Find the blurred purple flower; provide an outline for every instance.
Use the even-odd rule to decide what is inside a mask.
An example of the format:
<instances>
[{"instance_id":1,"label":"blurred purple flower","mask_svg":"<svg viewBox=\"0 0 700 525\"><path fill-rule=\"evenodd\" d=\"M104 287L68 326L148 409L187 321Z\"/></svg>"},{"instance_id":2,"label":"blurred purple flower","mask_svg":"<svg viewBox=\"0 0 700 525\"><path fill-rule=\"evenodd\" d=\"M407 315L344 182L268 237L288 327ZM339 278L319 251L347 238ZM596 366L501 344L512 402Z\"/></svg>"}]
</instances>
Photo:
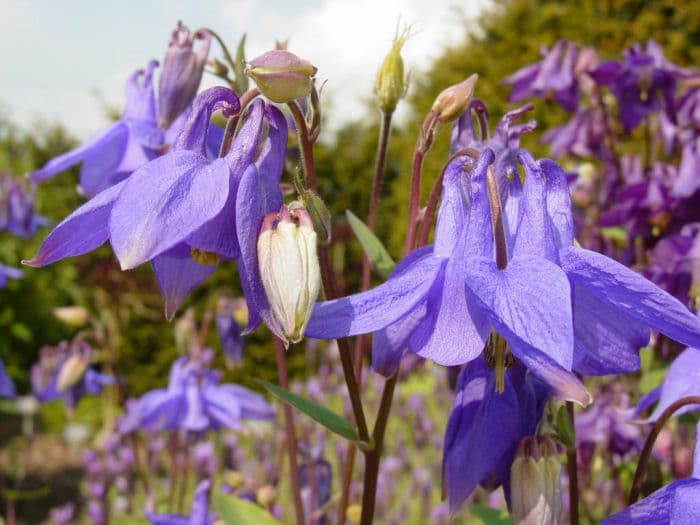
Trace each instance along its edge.
<instances>
[{"instance_id":1,"label":"blurred purple flower","mask_svg":"<svg viewBox=\"0 0 700 525\"><path fill-rule=\"evenodd\" d=\"M189 515L157 514L150 510L146 510L145 515L146 519L153 525L214 525L214 515L208 511L208 505L209 493L212 483L208 480L204 480L197 485L190 510Z\"/></svg>"},{"instance_id":2,"label":"blurred purple flower","mask_svg":"<svg viewBox=\"0 0 700 525\"><path fill-rule=\"evenodd\" d=\"M163 389L153 389L130 405L128 412L119 424L119 431L126 433L139 429L150 430L185 430L195 432L202 432L224 428L239 429L241 419L264 420L274 419L274 411L262 397L243 387L233 384L219 384L219 373L205 369L181 356L174 362L171 368L168 387Z\"/></svg>"},{"instance_id":3,"label":"blurred purple flower","mask_svg":"<svg viewBox=\"0 0 700 525\"><path fill-rule=\"evenodd\" d=\"M92 349L89 344L82 341L75 341L69 344L65 341L54 347L44 347L40 350L38 362L31 367L30 378L33 392L39 401L47 402L61 399L68 410L72 410L83 395L98 395L104 386L114 384L116 380L113 376L100 373L90 368Z\"/></svg>"},{"instance_id":4,"label":"blurred purple flower","mask_svg":"<svg viewBox=\"0 0 700 525\"><path fill-rule=\"evenodd\" d=\"M58 507L51 509L49 514L49 518L51 525L70 525L74 518L75 510L75 504L70 502Z\"/></svg>"},{"instance_id":5,"label":"blurred purple flower","mask_svg":"<svg viewBox=\"0 0 700 525\"><path fill-rule=\"evenodd\" d=\"M247 317L247 308L244 300L240 299L229 299L222 296L218 301L215 322L222 350L228 365L230 366L241 362L244 345L244 340L242 334L242 330L247 324L247 320L239 324L241 317Z\"/></svg>"},{"instance_id":6,"label":"blurred purple flower","mask_svg":"<svg viewBox=\"0 0 700 525\"><path fill-rule=\"evenodd\" d=\"M551 129L544 133L541 140L550 145L550 152L552 156L558 157L565 153L580 156L592 156L600 154L600 150L604 143L604 115L599 109L595 108L578 109L568 123Z\"/></svg>"},{"instance_id":7,"label":"blurred purple flower","mask_svg":"<svg viewBox=\"0 0 700 525\"><path fill-rule=\"evenodd\" d=\"M211 478L215 473L218 467L218 461L213 441L201 441L194 446L193 457L194 470L197 475L198 479Z\"/></svg>"},{"instance_id":8,"label":"blurred purple flower","mask_svg":"<svg viewBox=\"0 0 700 525\"><path fill-rule=\"evenodd\" d=\"M625 51L624 60L603 63L589 73L598 84L608 86L616 97L619 108L620 119L626 132L630 132L648 115L662 108L672 122L676 122L676 114L674 100L676 85L679 78L692 76L692 71L679 68L666 60L661 49L653 40L649 40L644 50L641 45L635 45Z\"/></svg>"},{"instance_id":9,"label":"blurred purple flower","mask_svg":"<svg viewBox=\"0 0 700 525\"><path fill-rule=\"evenodd\" d=\"M494 371L478 358L465 366L460 375L454 404L447 423L443 459L443 473L446 492L451 511L455 512L478 485L492 489L501 484L508 495L509 487L510 469L518 443L523 437L534 434L549 395L549 389L522 366L518 365L507 369L505 376L506 385L503 393L496 393L496 377Z\"/></svg>"},{"instance_id":10,"label":"blurred purple flower","mask_svg":"<svg viewBox=\"0 0 700 525\"><path fill-rule=\"evenodd\" d=\"M575 43L560 40L549 50L543 47L540 54L544 57L541 61L522 68L502 81L507 84L511 84L512 88L508 101L514 103L533 97L544 99L553 99L567 111L574 112L578 106L579 90L576 75L589 67L595 56L590 49L580 52Z\"/></svg>"},{"instance_id":11,"label":"blurred purple flower","mask_svg":"<svg viewBox=\"0 0 700 525\"><path fill-rule=\"evenodd\" d=\"M5 369L4 362L0 358L0 397L13 398L16 396L14 385L11 378L10 378Z\"/></svg>"},{"instance_id":12,"label":"blurred purple flower","mask_svg":"<svg viewBox=\"0 0 700 525\"><path fill-rule=\"evenodd\" d=\"M0 172L0 232L6 230L13 235L25 239L32 237L40 226L44 226L49 223L45 218L35 214L34 206L35 190L34 184L27 188L20 180L5 172Z\"/></svg>"},{"instance_id":13,"label":"blurred purple flower","mask_svg":"<svg viewBox=\"0 0 700 525\"><path fill-rule=\"evenodd\" d=\"M579 450L579 465L588 465L594 450L597 446L601 446L612 454L623 456L631 450L640 450L642 445L641 433L638 427L628 422L631 411L627 394L613 387L601 395L597 395L594 404L585 410L577 414L575 422L576 434L576 443Z\"/></svg>"},{"instance_id":14,"label":"blurred purple flower","mask_svg":"<svg viewBox=\"0 0 700 525\"><path fill-rule=\"evenodd\" d=\"M0 289L4 288L7 284L8 279L12 279L15 280L23 278L23 273L21 270L0 264Z\"/></svg>"},{"instance_id":15,"label":"blurred purple flower","mask_svg":"<svg viewBox=\"0 0 700 525\"><path fill-rule=\"evenodd\" d=\"M656 491L642 500L619 512L603 520L602 525L650 525L673 524L691 524L700 523L700 424L696 441L694 467L691 477L675 481Z\"/></svg>"},{"instance_id":16,"label":"blurred purple flower","mask_svg":"<svg viewBox=\"0 0 700 525\"><path fill-rule=\"evenodd\" d=\"M648 418L640 420L640 422L655 422L667 408L675 402L687 396L700 396L700 350L696 348L687 348L671 364L662 383L640 399L631 417L637 417L645 410L657 402L657 406ZM700 409L699 405L688 405L675 412L675 416Z\"/></svg>"},{"instance_id":17,"label":"blurred purple flower","mask_svg":"<svg viewBox=\"0 0 700 525\"><path fill-rule=\"evenodd\" d=\"M301 465L299 471L302 498L306 515L309 515L311 507L312 487L313 482L313 494L315 494L315 500L313 503L313 508L316 512L329 502L332 494L332 472L330 463L322 459L318 459ZM310 523L314 525L323 525L328 522L325 515Z\"/></svg>"}]
</instances>

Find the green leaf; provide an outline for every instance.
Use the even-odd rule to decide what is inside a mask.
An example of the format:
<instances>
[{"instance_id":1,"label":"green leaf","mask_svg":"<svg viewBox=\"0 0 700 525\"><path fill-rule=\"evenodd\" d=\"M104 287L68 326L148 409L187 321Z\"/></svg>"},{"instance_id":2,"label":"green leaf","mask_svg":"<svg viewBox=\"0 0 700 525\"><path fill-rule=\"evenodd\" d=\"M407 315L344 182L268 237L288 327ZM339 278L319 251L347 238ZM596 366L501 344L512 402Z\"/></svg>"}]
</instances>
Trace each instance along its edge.
<instances>
[{"instance_id":1,"label":"green leaf","mask_svg":"<svg viewBox=\"0 0 700 525\"><path fill-rule=\"evenodd\" d=\"M324 407L316 404L308 400L267 381L258 379L257 381L276 397L300 410L319 423L331 431L349 440L358 441L359 437L353 425L340 416Z\"/></svg>"},{"instance_id":2,"label":"green leaf","mask_svg":"<svg viewBox=\"0 0 700 525\"><path fill-rule=\"evenodd\" d=\"M349 210L346 210L346 216L355 235L358 239L374 270L383 278L388 278L395 265L395 263L381 242L367 227L362 221Z\"/></svg>"},{"instance_id":3,"label":"green leaf","mask_svg":"<svg viewBox=\"0 0 700 525\"><path fill-rule=\"evenodd\" d=\"M248 90L249 81L247 76L245 73L246 62L245 57L245 48L246 34L244 33L239 42L236 53L235 61L233 65L234 67L234 72L235 86L238 94L240 95Z\"/></svg>"},{"instance_id":4,"label":"green leaf","mask_svg":"<svg viewBox=\"0 0 700 525\"><path fill-rule=\"evenodd\" d=\"M511 525L514 523L507 512L503 510L491 508L482 504L474 503L469 506L469 511L481 521L483 525Z\"/></svg>"},{"instance_id":5,"label":"green leaf","mask_svg":"<svg viewBox=\"0 0 700 525\"><path fill-rule=\"evenodd\" d=\"M214 494L214 508L226 525L281 525L281 522L275 519L266 511L254 503L219 492Z\"/></svg>"}]
</instances>

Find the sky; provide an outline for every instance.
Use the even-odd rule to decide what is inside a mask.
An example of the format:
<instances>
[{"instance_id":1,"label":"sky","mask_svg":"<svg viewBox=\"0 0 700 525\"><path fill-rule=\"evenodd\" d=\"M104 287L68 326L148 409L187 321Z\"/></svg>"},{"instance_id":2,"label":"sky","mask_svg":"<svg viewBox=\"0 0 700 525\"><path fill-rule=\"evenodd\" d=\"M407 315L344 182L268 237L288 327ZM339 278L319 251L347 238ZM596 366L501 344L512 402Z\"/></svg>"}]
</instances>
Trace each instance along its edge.
<instances>
[{"instance_id":1,"label":"sky","mask_svg":"<svg viewBox=\"0 0 700 525\"><path fill-rule=\"evenodd\" d=\"M405 66L417 73L426 69L445 47L460 42L466 21L473 19L486 4L488 0L240 0L123 0L117 1L75 0L0 0L3 23L0 40L0 111L21 127L28 128L38 124L60 122L75 136L83 139L108 124L104 105L121 108L123 101L123 85L131 71L145 66L150 58L162 59L171 31L179 19L191 28L210 27L219 33L233 51L243 32L247 33L246 55L250 59L272 48L276 39L289 39L291 51L311 61L319 70L317 78L327 81L324 91L324 103L330 106L329 125L333 128L364 115L376 72L391 43L398 18L413 25L415 34L404 47ZM219 50L214 43L210 57L219 56ZM215 79L209 78L206 85L214 85Z\"/></svg>"}]
</instances>

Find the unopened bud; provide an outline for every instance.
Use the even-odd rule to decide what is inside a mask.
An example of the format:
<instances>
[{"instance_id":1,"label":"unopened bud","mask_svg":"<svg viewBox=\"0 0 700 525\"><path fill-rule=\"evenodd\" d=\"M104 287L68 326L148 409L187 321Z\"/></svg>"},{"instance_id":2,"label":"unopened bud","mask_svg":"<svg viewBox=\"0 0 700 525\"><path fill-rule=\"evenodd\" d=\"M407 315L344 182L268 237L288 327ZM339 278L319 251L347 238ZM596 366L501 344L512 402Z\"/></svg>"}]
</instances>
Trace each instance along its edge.
<instances>
[{"instance_id":1,"label":"unopened bud","mask_svg":"<svg viewBox=\"0 0 700 525\"><path fill-rule=\"evenodd\" d=\"M452 121L458 118L466 109L472 97L476 83L478 79L478 74L473 74L462 82L449 87L442 91L436 98L432 107L432 111L436 114L439 121L444 122Z\"/></svg>"},{"instance_id":2,"label":"unopened bud","mask_svg":"<svg viewBox=\"0 0 700 525\"><path fill-rule=\"evenodd\" d=\"M561 490L560 481L561 467L555 442L550 438L542 436L531 437L525 438L520 442L516 456L511 468L511 502L513 519L517 525L558 525L561 508Z\"/></svg>"},{"instance_id":3,"label":"unopened bud","mask_svg":"<svg viewBox=\"0 0 700 525\"><path fill-rule=\"evenodd\" d=\"M386 113L390 113L394 111L400 99L404 97L406 93L408 85L408 79L404 77L404 67L403 60L400 54L402 48L410 36L410 28L406 26L401 34L397 31L390 50L382 63L377 75L374 86L374 92L377 96L380 109Z\"/></svg>"},{"instance_id":4,"label":"unopened bud","mask_svg":"<svg viewBox=\"0 0 700 525\"><path fill-rule=\"evenodd\" d=\"M255 81L261 93L273 102L284 103L309 95L313 86L313 77L317 70L311 63L286 50L274 50L265 53L251 61L245 73Z\"/></svg>"},{"instance_id":5,"label":"unopened bud","mask_svg":"<svg viewBox=\"0 0 700 525\"><path fill-rule=\"evenodd\" d=\"M90 317L89 313L85 308L78 306L67 306L65 307L57 307L53 309L54 316L59 320L69 325L78 327L83 326L87 323Z\"/></svg>"},{"instance_id":6,"label":"unopened bud","mask_svg":"<svg viewBox=\"0 0 700 525\"><path fill-rule=\"evenodd\" d=\"M164 60L158 88L158 103L159 125L162 129L166 129L182 114L195 98L202 76L209 52L212 37L207 31L201 30L193 33L179 21L177 26L173 32ZM196 52L193 48L194 39L201 39L203 43Z\"/></svg>"},{"instance_id":7,"label":"unopened bud","mask_svg":"<svg viewBox=\"0 0 700 525\"><path fill-rule=\"evenodd\" d=\"M295 343L301 340L320 289L320 274L317 250L317 237L309 213L302 207L293 204L288 207L284 204L278 213L270 213L264 218L257 246L260 275L273 315L279 326L281 334L277 334L284 340Z\"/></svg>"},{"instance_id":8,"label":"unopened bud","mask_svg":"<svg viewBox=\"0 0 700 525\"><path fill-rule=\"evenodd\" d=\"M89 355L76 353L70 356L61 367L56 380L56 390L60 393L64 392L76 384L83 376L89 364Z\"/></svg>"}]
</instances>

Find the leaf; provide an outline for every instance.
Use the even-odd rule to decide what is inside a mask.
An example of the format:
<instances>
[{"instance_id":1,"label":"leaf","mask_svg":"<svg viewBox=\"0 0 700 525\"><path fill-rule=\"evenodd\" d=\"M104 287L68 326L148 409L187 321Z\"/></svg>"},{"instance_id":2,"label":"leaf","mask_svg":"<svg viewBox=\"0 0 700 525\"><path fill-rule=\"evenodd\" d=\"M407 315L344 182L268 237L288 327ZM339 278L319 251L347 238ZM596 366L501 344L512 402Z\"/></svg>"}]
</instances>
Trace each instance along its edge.
<instances>
[{"instance_id":1,"label":"leaf","mask_svg":"<svg viewBox=\"0 0 700 525\"><path fill-rule=\"evenodd\" d=\"M358 441L359 437L353 425L340 416L326 408L297 395L269 382L258 379L257 381L276 397L300 410L319 423L331 431L349 440Z\"/></svg>"},{"instance_id":2,"label":"leaf","mask_svg":"<svg viewBox=\"0 0 700 525\"><path fill-rule=\"evenodd\" d=\"M269 513L254 503L219 492L214 494L214 508L220 517L226 525L281 525L281 522L272 517Z\"/></svg>"},{"instance_id":3,"label":"leaf","mask_svg":"<svg viewBox=\"0 0 700 525\"><path fill-rule=\"evenodd\" d=\"M482 504L474 503L469 506L470 512L476 516L485 525L512 525L513 521L507 512L503 510L491 508Z\"/></svg>"},{"instance_id":4,"label":"leaf","mask_svg":"<svg viewBox=\"0 0 700 525\"><path fill-rule=\"evenodd\" d=\"M362 221L349 210L346 210L346 216L353 231L360 243L374 270L383 278L388 278L395 265L395 263L381 242L367 227Z\"/></svg>"}]
</instances>

